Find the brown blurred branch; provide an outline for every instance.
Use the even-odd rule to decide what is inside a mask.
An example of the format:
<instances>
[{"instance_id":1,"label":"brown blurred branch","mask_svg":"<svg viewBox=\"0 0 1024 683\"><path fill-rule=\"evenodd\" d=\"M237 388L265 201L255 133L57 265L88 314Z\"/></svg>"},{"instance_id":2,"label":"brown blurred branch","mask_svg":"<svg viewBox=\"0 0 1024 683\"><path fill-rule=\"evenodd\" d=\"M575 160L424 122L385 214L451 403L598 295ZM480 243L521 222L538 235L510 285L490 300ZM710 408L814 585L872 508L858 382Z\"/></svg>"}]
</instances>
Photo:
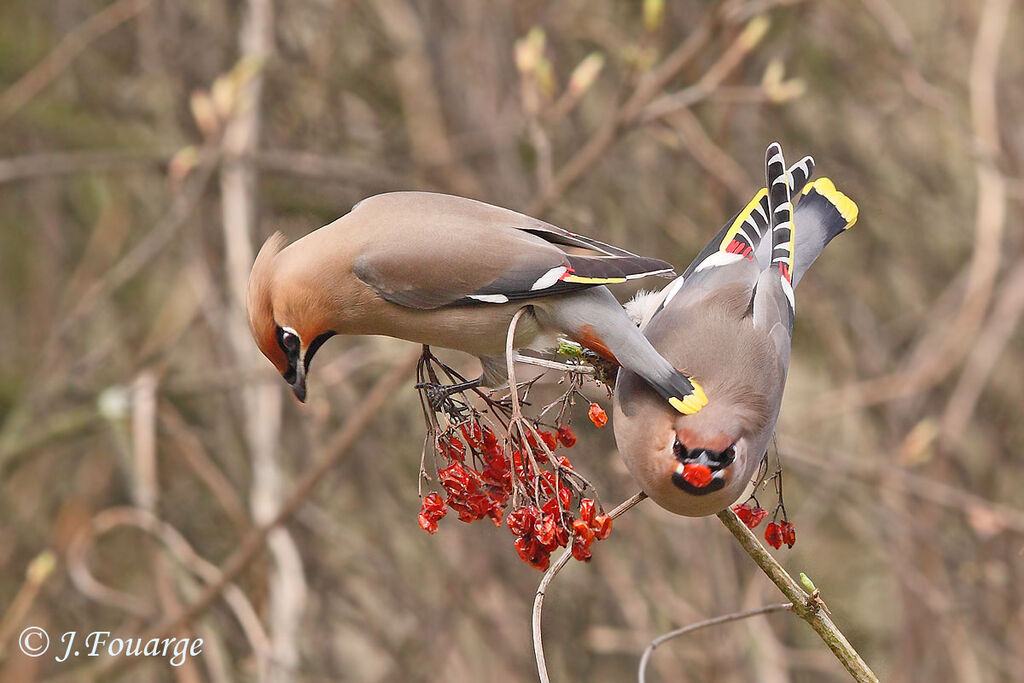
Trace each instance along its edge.
<instances>
[{"instance_id":1,"label":"brown blurred branch","mask_svg":"<svg viewBox=\"0 0 1024 683\"><path fill-rule=\"evenodd\" d=\"M230 556L223 561L220 578L206 587L201 594L180 613L168 616L141 636L143 640L166 637L182 626L191 623L212 606L230 582L239 577L264 549L270 531L289 520L305 502L325 476L344 456L396 390L407 380L420 356L420 350L418 346L413 352L401 358L375 385L352 416L320 451L316 460L288 493L274 518L248 534ZM140 662L139 659L106 657L87 670L76 670L68 673L68 679L81 680L83 675L107 681L116 671Z\"/></svg>"},{"instance_id":2,"label":"brown blurred branch","mask_svg":"<svg viewBox=\"0 0 1024 683\"><path fill-rule=\"evenodd\" d=\"M976 157L975 171L977 188L974 247L969 267L966 288L960 308L952 325L939 318L932 323L945 328L938 344L913 366L887 375L852 384L818 398L809 410L818 415L847 411L896 400L928 390L944 380L958 367L974 343L990 303L1000 263L1000 247L1006 223L1007 183L998 165L1001 150L997 103L999 57L1012 0L988 0L983 8L970 67L970 100Z\"/></svg>"},{"instance_id":3,"label":"brown blurred branch","mask_svg":"<svg viewBox=\"0 0 1024 683\"><path fill-rule=\"evenodd\" d=\"M222 582L224 599L236 616L258 660L266 658L269 640L255 609L242 590L234 583L225 579L215 565L198 555L182 535L172 526L146 510L135 507L109 508L96 514L89 525L78 534L69 550L69 565L74 558L77 573L88 579L92 587L99 586L104 589L99 596L102 602L107 602L103 597L116 592L99 584L92 576L85 564L84 558L89 546L96 538L122 526L131 526L142 530L158 539L175 560L209 585ZM87 592L90 598L98 599L94 593ZM116 607L125 607L117 603L112 603Z\"/></svg>"},{"instance_id":4,"label":"brown blurred branch","mask_svg":"<svg viewBox=\"0 0 1024 683\"><path fill-rule=\"evenodd\" d=\"M637 123L646 123L690 107L711 95L724 81L728 76L759 43L766 33L770 23L766 16L757 16L751 20L713 65L709 67L696 83L675 93L662 95L645 107L637 119Z\"/></svg>"},{"instance_id":5,"label":"brown blurred branch","mask_svg":"<svg viewBox=\"0 0 1024 683\"><path fill-rule=\"evenodd\" d=\"M140 167L153 166L159 167L166 166L178 151L113 149L61 152L47 152L0 159L0 184L43 177L65 175L88 171L131 171ZM291 175L339 180L362 187L389 189L400 187L405 183L405 177L398 171L385 166L379 161L372 164L348 157L322 154L300 150L281 149L251 150L238 156L242 159L251 162L261 170ZM200 153L200 166L216 160L217 154L213 149Z\"/></svg>"},{"instance_id":6,"label":"brown blurred branch","mask_svg":"<svg viewBox=\"0 0 1024 683\"><path fill-rule=\"evenodd\" d=\"M5 658L6 643L16 627L22 624L24 617L28 613L44 584L53 573L57 562L55 554L49 550L45 550L34 558L29 564L25 574L25 580L5 610L0 617L0 662Z\"/></svg>"},{"instance_id":7,"label":"brown blurred branch","mask_svg":"<svg viewBox=\"0 0 1024 683\"><path fill-rule=\"evenodd\" d=\"M452 148L445 121L441 98L436 85L426 36L413 8L403 0L379 0L371 5L379 16L383 30L391 42L395 52L393 73L401 103L413 160L421 167L437 169L440 179L455 192L464 196L479 197L482 189L476 177L460 165Z\"/></svg>"},{"instance_id":8,"label":"brown blurred branch","mask_svg":"<svg viewBox=\"0 0 1024 683\"><path fill-rule=\"evenodd\" d=\"M244 533L251 529L252 524L244 505L228 478L211 458L203 446L202 442L170 401L165 401L161 403L159 419L162 425L176 443L181 456L197 477L211 492L229 517L239 530Z\"/></svg>"},{"instance_id":9,"label":"brown blurred branch","mask_svg":"<svg viewBox=\"0 0 1024 683\"><path fill-rule=\"evenodd\" d=\"M768 577L791 602L791 611L809 624L853 677L856 681L877 683L878 679L828 615L817 594L817 590L810 594L806 593L764 547L745 524L741 521L731 509L725 509L717 515L747 553Z\"/></svg>"},{"instance_id":10,"label":"brown blurred branch","mask_svg":"<svg viewBox=\"0 0 1024 683\"><path fill-rule=\"evenodd\" d=\"M712 140L702 126L696 115L689 108L681 108L665 115L666 120L678 135L689 154L737 198L742 202L752 195L756 187L751 177L742 166Z\"/></svg>"},{"instance_id":11,"label":"brown blurred branch","mask_svg":"<svg viewBox=\"0 0 1024 683\"><path fill-rule=\"evenodd\" d=\"M550 185L528 206L527 213L531 215L543 215L605 155L622 135L638 122L643 110L684 67L699 54L712 38L712 30L718 22L717 16L721 6L720 1L707 11L684 41L659 64L643 77L632 94L565 164L556 173Z\"/></svg>"},{"instance_id":12,"label":"brown blurred branch","mask_svg":"<svg viewBox=\"0 0 1024 683\"><path fill-rule=\"evenodd\" d=\"M7 120L44 89L60 74L67 69L78 55L97 39L137 15L149 4L152 0L117 0L69 31L46 57L0 95L0 125Z\"/></svg>"},{"instance_id":13,"label":"brown blurred branch","mask_svg":"<svg viewBox=\"0 0 1024 683\"><path fill-rule=\"evenodd\" d=\"M646 683L646 671L648 662L654 650L665 642L702 629L731 622L780 611L789 611L793 607L792 603L780 603L711 618L668 632L654 639L646 649L641 657L638 669L638 677L639 683Z\"/></svg>"}]
</instances>

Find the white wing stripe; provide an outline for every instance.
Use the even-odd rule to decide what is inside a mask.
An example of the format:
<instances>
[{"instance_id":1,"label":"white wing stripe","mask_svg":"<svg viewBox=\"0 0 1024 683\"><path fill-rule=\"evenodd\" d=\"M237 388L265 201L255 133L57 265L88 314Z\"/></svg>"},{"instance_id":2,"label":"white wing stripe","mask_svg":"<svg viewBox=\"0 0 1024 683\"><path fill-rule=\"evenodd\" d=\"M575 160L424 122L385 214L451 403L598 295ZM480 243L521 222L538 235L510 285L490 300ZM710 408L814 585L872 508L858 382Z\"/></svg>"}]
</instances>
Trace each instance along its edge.
<instances>
[{"instance_id":1,"label":"white wing stripe","mask_svg":"<svg viewBox=\"0 0 1024 683\"><path fill-rule=\"evenodd\" d=\"M539 278L535 282L531 287L531 291L549 288L559 281L559 278L567 272L567 268L563 266L559 266L550 269Z\"/></svg>"}]
</instances>

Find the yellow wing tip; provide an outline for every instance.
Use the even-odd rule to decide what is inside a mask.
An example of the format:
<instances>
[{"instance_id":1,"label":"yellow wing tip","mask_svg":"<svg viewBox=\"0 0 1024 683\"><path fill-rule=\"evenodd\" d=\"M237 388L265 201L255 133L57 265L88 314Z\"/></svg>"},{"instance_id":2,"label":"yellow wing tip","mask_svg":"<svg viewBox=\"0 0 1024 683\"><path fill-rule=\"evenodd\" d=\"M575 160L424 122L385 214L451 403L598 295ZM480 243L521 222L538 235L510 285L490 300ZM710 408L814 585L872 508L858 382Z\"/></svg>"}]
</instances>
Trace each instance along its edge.
<instances>
[{"instance_id":1,"label":"yellow wing tip","mask_svg":"<svg viewBox=\"0 0 1024 683\"><path fill-rule=\"evenodd\" d=\"M612 278L595 278L573 275L569 275L562 278L563 281L568 282L584 284L615 284L627 282L627 278L620 278L616 277Z\"/></svg>"},{"instance_id":2,"label":"yellow wing tip","mask_svg":"<svg viewBox=\"0 0 1024 683\"><path fill-rule=\"evenodd\" d=\"M833 204L847 223L845 229L852 227L858 218L859 213L859 209L856 203L846 195L837 189L832 181L828 177L823 177L816 180L804 189L803 194L807 194L811 189L815 190Z\"/></svg>"},{"instance_id":3,"label":"yellow wing tip","mask_svg":"<svg viewBox=\"0 0 1024 683\"><path fill-rule=\"evenodd\" d=\"M689 380L693 387L693 391L688 395L682 399L674 397L669 399L669 402L675 410L685 415L695 414L708 404L708 399L701 385L691 378Z\"/></svg>"}]
</instances>

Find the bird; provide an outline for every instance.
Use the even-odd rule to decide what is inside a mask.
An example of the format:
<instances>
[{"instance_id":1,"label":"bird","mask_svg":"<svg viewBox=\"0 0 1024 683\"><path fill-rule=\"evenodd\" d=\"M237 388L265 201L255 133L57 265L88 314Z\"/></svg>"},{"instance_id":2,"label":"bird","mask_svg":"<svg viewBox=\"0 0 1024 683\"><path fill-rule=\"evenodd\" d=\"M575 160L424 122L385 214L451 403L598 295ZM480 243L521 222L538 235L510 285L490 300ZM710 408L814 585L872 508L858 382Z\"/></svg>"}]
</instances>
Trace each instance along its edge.
<instances>
[{"instance_id":1,"label":"bird","mask_svg":"<svg viewBox=\"0 0 1024 683\"><path fill-rule=\"evenodd\" d=\"M392 192L363 199L347 214L287 245L280 232L268 237L254 261L247 286L246 303L250 331L258 347L288 383L299 401L305 401L311 360L324 343L334 335L384 335L467 352L480 358L484 373L470 384L497 387L505 380L505 344L509 323L518 309L528 309L516 325L515 348L544 345L559 334L636 373L677 413L697 413L707 401L702 388L662 358L634 325L606 286L653 275L673 277L672 265L659 259L643 257L513 211L466 198L431 192ZM560 247L586 248L589 254L568 253Z\"/></svg>"},{"instance_id":2,"label":"bird","mask_svg":"<svg viewBox=\"0 0 1024 683\"><path fill-rule=\"evenodd\" d=\"M719 231L682 274L659 292L642 293L625 307L660 354L703 385L710 403L698 414L680 415L666 409L630 369L619 370L613 402L613 429L618 450L632 476L658 505L672 513L693 517L715 514L735 502L747 487L765 455L778 418L789 364L795 311L794 288L827 244L857 221L858 207L826 177L812 181L814 159L806 156L787 170L781 146L774 142L766 150L766 186Z\"/></svg>"}]
</instances>

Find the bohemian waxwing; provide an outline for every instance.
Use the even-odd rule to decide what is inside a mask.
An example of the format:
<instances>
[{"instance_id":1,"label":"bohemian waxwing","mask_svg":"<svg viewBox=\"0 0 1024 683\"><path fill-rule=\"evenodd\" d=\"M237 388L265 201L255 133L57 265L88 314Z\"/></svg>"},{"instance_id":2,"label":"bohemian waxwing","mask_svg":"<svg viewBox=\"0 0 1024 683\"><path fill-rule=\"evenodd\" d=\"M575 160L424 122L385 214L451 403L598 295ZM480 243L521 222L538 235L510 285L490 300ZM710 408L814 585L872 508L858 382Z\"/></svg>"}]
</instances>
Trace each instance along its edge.
<instances>
[{"instance_id":1,"label":"bohemian waxwing","mask_svg":"<svg viewBox=\"0 0 1024 683\"><path fill-rule=\"evenodd\" d=\"M310 363L320 346L334 334L384 335L468 352L481 358L484 384L492 387L504 381L504 352L508 326L517 309L529 307L517 325L517 349L559 333L638 374L678 413L698 412L706 401L702 389L661 357L635 326L605 285L652 275L674 276L671 265L659 259L645 258L518 213L465 198L425 192L398 192L373 196L358 203L350 213L285 247L281 234L271 235L257 256L248 282L247 307L251 332L263 354L273 363L300 400L304 400ZM570 255L555 245L588 249L595 255Z\"/></svg>"},{"instance_id":2,"label":"bohemian waxwing","mask_svg":"<svg viewBox=\"0 0 1024 683\"><path fill-rule=\"evenodd\" d=\"M766 152L767 186L715 236L684 273L660 292L639 296L626 307L656 349L675 366L702 383L710 403L696 415L680 415L668 410L631 370L619 371L614 402L614 430L618 448L627 466L644 491L662 507L679 515L702 516L719 512L739 498L757 470L775 429L788 368L794 315L793 288L830 240L854 224L858 207L825 177L808 184L814 161L807 156L787 171L780 146L774 142ZM790 195L800 196L794 213Z\"/></svg>"}]
</instances>

